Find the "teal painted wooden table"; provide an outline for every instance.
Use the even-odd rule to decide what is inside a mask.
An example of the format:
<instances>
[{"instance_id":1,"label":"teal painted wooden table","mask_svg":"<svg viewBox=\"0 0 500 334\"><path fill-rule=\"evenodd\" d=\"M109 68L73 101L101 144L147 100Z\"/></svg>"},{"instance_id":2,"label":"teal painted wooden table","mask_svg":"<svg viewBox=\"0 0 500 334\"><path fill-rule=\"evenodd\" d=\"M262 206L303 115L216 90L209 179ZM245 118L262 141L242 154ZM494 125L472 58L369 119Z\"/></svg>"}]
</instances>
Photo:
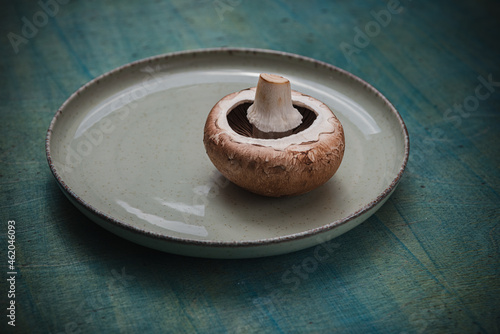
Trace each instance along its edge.
<instances>
[{"instance_id":1,"label":"teal painted wooden table","mask_svg":"<svg viewBox=\"0 0 500 334\"><path fill-rule=\"evenodd\" d=\"M43 0L39 2L17 1L2 5L1 15L0 78L1 145L0 158L1 210L0 255L1 332L24 333L209 333L213 332L244 333L332 333L498 333L500 329L500 285L499 170L500 48L498 42L500 7L498 2L486 0L478 2L456 1L441 4L409 0L334 2L209 0L191 1L91 1ZM44 149L45 132L56 110L72 92L93 78L130 61L168 52L221 46L262 48L296 53L336 65L368 81L389 98L403 116L411 136L411 153L407 171L397 190L384 207L362 225L324 245L329 255L313 266L314 248L270 258L243 260L209 260L165 254L130 243L98 227L72 206L59 190L47 166ZM15 221L15 262L8 264L9 221ZM8 325L10 314L15 316L15 327ZM11 264L17 273L10 279Z\"/></svg>"}]
</instances>

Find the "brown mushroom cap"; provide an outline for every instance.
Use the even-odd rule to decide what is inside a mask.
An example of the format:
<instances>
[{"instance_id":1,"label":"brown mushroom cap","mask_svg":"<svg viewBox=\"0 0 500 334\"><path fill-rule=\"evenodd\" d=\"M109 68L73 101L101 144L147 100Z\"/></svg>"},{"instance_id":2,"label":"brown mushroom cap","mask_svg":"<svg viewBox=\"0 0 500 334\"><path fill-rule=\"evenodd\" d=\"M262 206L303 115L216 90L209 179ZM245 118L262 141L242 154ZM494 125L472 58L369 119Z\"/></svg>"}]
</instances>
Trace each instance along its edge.
<instances>
[{"instance_id":1,"label":"brown mushroom cap","mask_svg":"<svg viewBox=\"0 0 500 334\"><path fill-rule=\"evenodd\" d=\"M262 195L275 197L296 195L305 193L323 184L333 176L339 167L343 157L345 145L344 133L341 123L330 109L323 103L307 95L292 90L292 100L294 105L306 108L316 113L316 118L308 128L294 134L278 139L265 139L246 137L234 131L228 123L228 114L236 107L244 103L252 103L255 97L256 87L227 95L218 102L211 110L206 121L203 139L207 154L214 165L224 176L237 185L252 192Z\"/></svg>"}]
</instances>

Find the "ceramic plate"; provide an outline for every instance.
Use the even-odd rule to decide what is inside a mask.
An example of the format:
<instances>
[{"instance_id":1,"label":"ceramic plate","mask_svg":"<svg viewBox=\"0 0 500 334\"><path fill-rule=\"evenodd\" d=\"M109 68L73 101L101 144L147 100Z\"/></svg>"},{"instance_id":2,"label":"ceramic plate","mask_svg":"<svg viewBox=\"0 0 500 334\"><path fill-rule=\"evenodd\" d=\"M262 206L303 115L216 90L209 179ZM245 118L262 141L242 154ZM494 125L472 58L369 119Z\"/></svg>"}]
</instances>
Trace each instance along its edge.
<instances>
[{"instance_id":1,"label":"ceramic plate","mask_svg":"<svg viewBox=\"0 0 500 334\"><path fill-rule=\"evenodd\" d=\"M274 51L247 49L210 49L169 54L142 60L120 67L93 80L74 93L59 109L50 125L46 140L47 158L52 172L63 191L75 206L96 223L119 236L148 247L182 255L218 258L239 258L258 257L287 253L320 244L353 228L368 218L387 200L399 182L407 162L409 146L407 130L398 112L377 90L357 77L331 65L300 56ZM252 194L235 186L219 174L206 155L202 140L205 120L213 105L226 94L256 85L260 72L276 73L288 78L294 89L323 101L334 111L344 127L346 143L344 159L338 171L329 182L307 194L288 198L267 198Z\"/></svg>"}]
</instances>

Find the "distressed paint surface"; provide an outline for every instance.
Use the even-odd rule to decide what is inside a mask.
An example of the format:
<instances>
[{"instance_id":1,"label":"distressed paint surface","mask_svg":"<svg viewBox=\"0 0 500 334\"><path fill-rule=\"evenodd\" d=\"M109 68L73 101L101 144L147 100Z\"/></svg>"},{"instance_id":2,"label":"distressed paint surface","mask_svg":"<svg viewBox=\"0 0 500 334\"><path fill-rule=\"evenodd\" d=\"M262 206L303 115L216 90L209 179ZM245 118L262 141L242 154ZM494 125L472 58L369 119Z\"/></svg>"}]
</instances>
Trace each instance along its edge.
<instances>
[{"instance_id":1,"label":"distressed paint surface","mask_svg":"<svg viewBox=\"0 0 500 334\"><path fill-rule=\"evenodd\" d=\"M500 51L496 34L500 31L498 2L485 0L479 2L455 1L444 4L403 0L399 2L367 1L335 2L277 1L67 1L67 5L44 0L45 10L35 1L17 1L2 5L0 57L0 130L0 198L1 310L0 331L24 333L242 332L449 333L498 333L500 329L500 229L499 225L500 157ZM45 159L44 140L47 127L58 107L72 92L96 76L131 61L167 52L220 46L265 48L301 54L336 65L370 82L386 96L402 114L411 136L411 153L407 171L394 195L372 218L350 232L326 244L292 254L268 258L239 261L206 260L165 254L134 245L109 233L88 220L67 201L51 175ZM7 220L16 220L16 329L6 325ZM11 32L25 40L15 44ZM37 23L30 29L26 22Z\"/></svg>"}]
</instances>

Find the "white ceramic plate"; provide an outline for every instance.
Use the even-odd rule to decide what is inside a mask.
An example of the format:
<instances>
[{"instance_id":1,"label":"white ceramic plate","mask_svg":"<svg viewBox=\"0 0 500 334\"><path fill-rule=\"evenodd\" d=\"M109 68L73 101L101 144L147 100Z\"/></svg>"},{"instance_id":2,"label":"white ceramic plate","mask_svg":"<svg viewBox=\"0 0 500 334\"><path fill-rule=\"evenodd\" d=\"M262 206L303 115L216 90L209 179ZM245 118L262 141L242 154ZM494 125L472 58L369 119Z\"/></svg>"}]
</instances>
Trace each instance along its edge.
<instances>
[{"instance_id":1,"label":"white ceramic plate","mask_svg":"<svg viewBox=\"0 0 500 334\"><path fill-rule=\"evenodd\" d=\"M50 125L46 140L47 157L52 172L63 191L76 207L99 225L120 236L142 245L173 253L193 256L219 258L242 258L275 255L303 249L329 240L355 227L375 212L393 192L402 175L408 158L409 144L407 130L398 112L377 90L357 77L333 66L308 58L274 51L247 49L210 49L162 55L128 64L96 78L75 92L59 109ZM290 79L292 88L321 100L332 109L343 124L346 138L346 150L342 164L333 178L324 185L307 194L289 198L266 198L249 193L228 182L215 169L206 155L202 141L205 119L214 104L226 94L256 85L260 72L278 73Z\"/></svg>"}]
</instances>

